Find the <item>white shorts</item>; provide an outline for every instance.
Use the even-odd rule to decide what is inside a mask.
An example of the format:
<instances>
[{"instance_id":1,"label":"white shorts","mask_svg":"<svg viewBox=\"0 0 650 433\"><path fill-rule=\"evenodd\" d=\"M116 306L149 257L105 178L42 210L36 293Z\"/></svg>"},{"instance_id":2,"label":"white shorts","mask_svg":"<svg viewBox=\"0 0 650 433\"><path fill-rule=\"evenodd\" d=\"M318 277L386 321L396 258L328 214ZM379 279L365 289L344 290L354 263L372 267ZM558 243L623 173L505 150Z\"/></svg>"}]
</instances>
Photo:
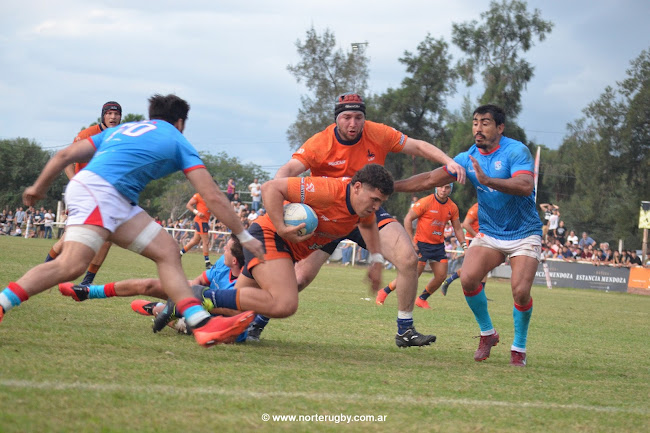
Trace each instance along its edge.
<instances>
[{"instance_id":1,"label":"white shorts","mask_svg":"<svg viewBox=\"0 0 650 433\"><path fill-rule=\"evenodd\" d=\"M539 261L541 260L541 236L537 235L532 235L525 238L513 240L501 240L488 236L483 233L478 233L469 246L469 248L478 247L484 247L496 250L507 256L513 257L523 255L534 258Z\"/></svg>"},{"instance_id":2,"label":"white shorts","mask_svg":"<svg viewBox=\"0 0 650 433\"><path fill-rule=\"evenodd\" d=\"M123 223L144 210L140 206L134 205L101 176L87 170L82 170L70 180L65 192L65 200L68 211L68 217L65 225L95 225L108 229L112 234Z\"/></svg>"}]
</instances>

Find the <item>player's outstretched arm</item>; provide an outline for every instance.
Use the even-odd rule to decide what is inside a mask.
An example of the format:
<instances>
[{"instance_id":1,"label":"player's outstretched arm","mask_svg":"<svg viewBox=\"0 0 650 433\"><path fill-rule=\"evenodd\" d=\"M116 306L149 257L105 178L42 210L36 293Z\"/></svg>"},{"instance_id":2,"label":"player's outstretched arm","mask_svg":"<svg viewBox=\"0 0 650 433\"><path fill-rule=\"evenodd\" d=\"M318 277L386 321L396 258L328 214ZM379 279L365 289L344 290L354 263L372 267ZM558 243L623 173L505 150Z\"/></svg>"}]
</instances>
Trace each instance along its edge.
<instances>
[{"instance_id":1,"label":"player's outstretched arm","mask_svg":"<svg viewBox=\"0 0 650 433\"><path fill-rule=\"evenodd\" d=\"M207 206L219 221L225 224L240 241L242 245L262 261L264 261L264 250L261 242L254 238L246 231L241 223L240 218L235 214L231 204L227 198L220 190L209 173L206 168L197 168L187 173L186 176L192 185L205 201Z\"/></svg>"},{"instance_id":2,"label":"player's outstretched arm","mask_svg":"<svg viewBox=\"0 0 650 433\"><path fill-rule=\"evenodd\" d=\"M426 141L408 138L404 146L403 153L415 156L419 156L434 162L446 165L449 172L455 175L458 182L464 184L466 179L466 174L465 169L440 149Z\"/></svg>"},{"instance_id":3,"label":"player's outstretched arm","mask_svg":"<svg viewBox=\"0 0 650 433\"><path fill-rule=\"evenodd\" d=\"M457 179L448 173L442 166L432 171L418 174L403 180L399 180L394 183L394 188L395 192L415 192L428 190L432 188L445 185L455 181Z\"/></svg>"},{"instance_id":4,"label":"player's outstretched arm","mask_svg":"<svg viewBox=\"0 0 650 433\"><path fill-rule=\"evenodd\" d=\"M292 158L279 169L273 179L278 179L298 176L307 170L307 167L300 161L294 158Z\"/></svg>"}]
</instances>

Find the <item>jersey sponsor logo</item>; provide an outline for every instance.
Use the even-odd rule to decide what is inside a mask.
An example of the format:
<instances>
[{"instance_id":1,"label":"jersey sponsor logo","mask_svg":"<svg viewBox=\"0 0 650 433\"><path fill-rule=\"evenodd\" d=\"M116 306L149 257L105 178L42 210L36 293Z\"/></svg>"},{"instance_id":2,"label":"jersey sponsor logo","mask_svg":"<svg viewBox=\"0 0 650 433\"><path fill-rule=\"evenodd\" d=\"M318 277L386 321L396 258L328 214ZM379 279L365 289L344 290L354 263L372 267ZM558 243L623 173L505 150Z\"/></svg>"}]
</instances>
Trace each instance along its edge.
<instances>
[{"instance_id":1,"label":"jersey sponsor logo","mask_svg":"<svg viewBox=\"0 0 650 433\"><path fill-rule=\"evenodd\" d=\"M345 164L346 162L346 160L340 160L336 161L330 162L327 164L331 166L336 166Z\"/></svg>"},{"instance_id":2,"label":"jersey sponsor logo","mask_svg":"<svg viewBox=\"0 0 650 433\"><path fill-rule=\"evenodd\" d=\"M406 138L404 134L401 134L400 141L399 139L399 144L400 146L404 146Z\"/></svg>"},{"instance_id":3,"label":"jersey sponsor logo","mask_svg":"<svg viewBox=\"0 0 650 433\"><path fill-rule=\"evenodd\" d=\"M331 220L327 217L325 215L321 215L320 218L324 221L331 221L336 222L336 220Z\"/></svg>"},{"instance_id":4,"label":"jersey sponsor logo","mask_svg":"<svg viewBox=\"0 0 650 433\"><path fill-rule=\"evenodd\" d=\"M436 209L432 209L430 210L429 211L429 212L433 213L437 213L440 212Z\"/></svg>"},{"instance_id":5,"label":"jersey sponsor logo","mask_svg":"<svg viewBox=\"0 0 650 433\"><path fill-rule=\"evenodd\" d=\"M313 183L308 183L305 188L307 192L313 193L315 191L315 187Z\"/></svg>"},{"instance_id":6,"label":"jersey sponsor logo","mask_svg":"<svg viewBox=\"0 0 650 433\"><path fill-rule=\"evenodd\" d=\"M304 148L300 148L296 153L301 154L305 152L305 149Z\"/></svg>"},{"instance_id":7,"label":"jersey sponsor logo","mask_svg":"<svg viewBox=\"0 0 650 433\"><path fill-rule=\"evenodd\" d=\"M368 149L367 151L368 161L373 161L375 158L377 156Z\"/></svg>"}]
</instances>

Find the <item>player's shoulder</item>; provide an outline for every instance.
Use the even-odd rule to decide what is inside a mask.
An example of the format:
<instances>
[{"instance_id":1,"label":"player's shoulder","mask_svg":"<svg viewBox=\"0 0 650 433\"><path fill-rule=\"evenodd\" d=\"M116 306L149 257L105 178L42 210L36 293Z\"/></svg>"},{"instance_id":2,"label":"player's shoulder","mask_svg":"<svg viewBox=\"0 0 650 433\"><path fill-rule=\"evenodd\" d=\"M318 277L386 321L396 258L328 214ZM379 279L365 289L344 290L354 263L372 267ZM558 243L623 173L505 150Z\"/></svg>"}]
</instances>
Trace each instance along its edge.
<instances>
[{"instance_id":1,"label":"player's shoulder","mask_svg":"<svg viewBox=\"0 0 650 433\"><path fill-rule=\"evenodd\" d=\"M79 132L74 141L78 141L89 138L90 137L96 135L102 131L100 124L96 124L86 128Z\"/></svg>"}]
</instances>

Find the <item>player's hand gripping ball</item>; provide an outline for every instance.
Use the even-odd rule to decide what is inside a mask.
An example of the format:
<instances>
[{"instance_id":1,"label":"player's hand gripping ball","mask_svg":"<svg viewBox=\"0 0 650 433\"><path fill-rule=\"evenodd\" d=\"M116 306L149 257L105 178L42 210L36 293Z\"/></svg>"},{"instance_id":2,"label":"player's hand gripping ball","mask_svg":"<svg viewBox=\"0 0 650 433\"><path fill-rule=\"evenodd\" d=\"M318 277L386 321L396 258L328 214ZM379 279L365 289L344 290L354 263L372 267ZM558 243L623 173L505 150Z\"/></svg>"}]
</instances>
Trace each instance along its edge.
<instances>
[{"instance_id":1,"label":"player's hand gripping ball","mask_svg":"<svg viewBox=\"0 0 650 433\"><path fill-rule=\"evenodd\" d=\"M286 225L296 226L302 223L306 223L306 227L298 231L299 236L303 236L312 233L316 228L318 224L318 217L311 207L302 203L289 203L284 206L284 221Z\"/></svg>"}]
</instances>

